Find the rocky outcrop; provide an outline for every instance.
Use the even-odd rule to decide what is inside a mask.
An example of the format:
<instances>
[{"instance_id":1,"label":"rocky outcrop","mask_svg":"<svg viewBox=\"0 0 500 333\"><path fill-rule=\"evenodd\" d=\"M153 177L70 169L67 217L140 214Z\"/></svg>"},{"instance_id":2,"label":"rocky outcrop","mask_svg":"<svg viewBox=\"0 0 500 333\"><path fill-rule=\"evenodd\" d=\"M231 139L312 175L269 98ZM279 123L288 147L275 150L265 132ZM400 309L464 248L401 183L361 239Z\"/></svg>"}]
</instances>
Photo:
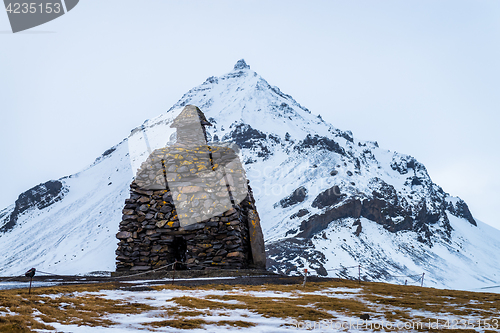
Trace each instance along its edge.
<instances>
[{"instance_id":1,"label":"rocky outcrop","mask_svg":"<svg viewBox=\"0 0 500 333\"><path fill-rule=\"evenodd\" d=\"M18 198L15 203L14 211L10 215L7 222L0 228L0 232L5 232L11 230L15 225L20 215L32 208L43 209L62 199L66 191L62 183L58 180L53 180L40 184L21 194Z\"/></svg>"},{"instance_id":2,"label":"rocky outcrop","mask_svg":"<svg viewBox=\"0 0 500 333\"><path fill-rule=\"evenodd\" d=\"M324 267L326 260L325 255L321 252L314 249L314 245L310 239L302 239L295 237L291 237L268 244L267 257L267 265L271 270L283 272L288 275L303 275L305 266L303 264L307 261L309 268L317 272L318 275L327 277L328 273ZM288 258L288 260L284 260L284 258Z\"/></svg>"},{"instance_id":3,"label":"rocky outcrop","mask_svg":"<svg viewBox=\"0 0 500 333\"><path fill-rule=\"evenodd\" d=\"M470 211L467 204L462 200L458 200L454 206L451 203L448 207L449 211L456 216L461 217L465 219L470 223L475 226L477 226L477 224Z\"/></svg>"},{"instance_id":4,"label":"rocky outcrop","mask_svg":"<svg viewBox=\"0 0 500 333\"><path fill-rule=\"evenodd\" d=\"M357 226L356 231L355 229L354 235L358 236L359 237L362 231L362 225L360 220L358 219L354 222L353 226Z\"/></svg>"},{"instance_id":5,"label":"rocky outcrop","mask_svg":"<svg viewBox=\"0 0 500 333\"><path fill-rule=\"evenodd\" d=\"M297 213L290 215L290 219L299 218L308 214L309 214L309 211L306 209L300 209Z\"/></svg>"},{"instance_id":6,"label":"rocky outcrop","mask_svg":"<svg viewBox=\"0 0 500 333\"><path fill-rule=\"evenodd\" d=\"M314 135L308 134L304 140L303 140L293 148L299 152L303 152L305 149L312 148L318 149L318 148L327 150L328 151L335 152L341 155L346 155L345 150L335 141L329 138L317 135L317 134Z\"/></svg>"},{"instance_id":7,"label":"rocky outcrop","mask_svg":"<svg viewBox=\"0 0 500 333\"><path fill-rule=\"evenodd\" d=\"M306 220L301 222L300 228L300 232L296 237L310 238L315 234L327 228L330 223L335 220L350 217L359 217L361 212L362 206L361 201L357 199L345 201L342 205L329 209L322 213L313 215Z\"/></svg>"},{"instance_id":8,"label":"rocky outcrop","mask_svg":"<svg viewBox=\"0 0 500 333\"><path fill-rule=\"evenodd\" d=\"M304 201L307 195L307 189L302 186L298 188L288 196L281 200L276 204L275 203L274 207L281 206L282 208L286 208L295 205Z\"/></svg>"},{"instance_id":9,"label":"rocky outcrop","mask_svg":"<svg viewBox=\"0 0 500 333\"><path fill-rule=\"evenodd\" d=\"M324 191L317 196L312 203L312 207L318 208L322 208L336 204L341 198L342 196L340 192L340 188L338 186L334 186Z\"/></svg>"},{"instance_id":10,"label":"rocky outcrop","mask_svg":"<svg viewBox=\"0 0 500 333\"><path fill-rule=\"evenodd\" d=\"M438 214L428 211L424 205L416 217L410 212L405 210L400 206L394 205L388 201L377 198L365 199L354 199L350 198L326 210L322 213L313 215L306 220L302 221L300 228L300 232L297 237L309 238L327 228L332 221L345 218L357 218L364 217L381 225L390 232L396 232L404 230L412 230L422 232L423 239L428 241L432 235L427 225L436 223L440 220L444 221L443 226L450 225L444 211Z\"/></svg>"}]
</instances>

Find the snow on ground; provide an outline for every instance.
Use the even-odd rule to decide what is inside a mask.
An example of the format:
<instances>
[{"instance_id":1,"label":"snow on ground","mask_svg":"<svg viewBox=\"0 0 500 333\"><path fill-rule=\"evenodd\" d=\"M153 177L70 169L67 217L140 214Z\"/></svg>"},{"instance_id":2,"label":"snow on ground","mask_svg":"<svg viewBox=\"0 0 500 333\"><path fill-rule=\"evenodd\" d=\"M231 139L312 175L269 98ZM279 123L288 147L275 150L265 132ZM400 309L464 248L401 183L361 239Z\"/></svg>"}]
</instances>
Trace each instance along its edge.
<instances>
[{"instance_id":1,"label":"snow on ground","mask_svg":"<svg viewBox=\"0 0 500 333\"><path fill-rule=\"evenodd\" d=\"M68 325L57 323L50 323L58 332L89 333L99 332L108 333L123 333L144 331L147 324L175 318L167 318L162 315L166 308L177 306L172 300L177 297L191 297L199 299L206 299L211 296L223 296L232 295L270 298L270 302L277 298L297 298L303 295L321 295L334 298L347 299L358 293L362 289L338 288L327 288L321 291L312 292L303 292L299 290L293 292L241 290L237 287L230 290L185 290L167 289L156 291L102 290L98 292L78 292L73 294L74 297L83 296L92 296L132 303L145 304L157 308L156 310L135 314L114 314L106 317L119 324L109 327L99 327ZM191 317L188 319L201 319L209 323L202 329L188 329L194 332L218 332L239 331L243 329L247 332L288 332L292 330L299 330L303 325L307 325L307 321L302 322L286 319L263 316L245 309L236 309L212 310L206 309L203 315ZM220 326L216 324L221 321L242 321L256 326L241 328L242 327ZM336 312L330 311L335 314L339 321L346 322L358 322L359 318L352 318ZM323 329L314 330L320 332L332 332L332 322L323 321ZM180 330L170 327L154 327L155 332L176 332ZM228 304L236 304L240 302L216 299L216 301ZM56 299L59 295L39 295ZM349 330L349 332L367 332L361 330ZM52 332L47 330L37 330L37 332Z\"/></svg>"},{"instance_id":2,"label":"snow on ground","mask_svg":"<svg viewBox=\"0 0 500 333\"><path fill-rule=\"evenodd\" d=\"M185 296L197 298L205 298L208 296L223 296L229 294L245 294L241 290L235 289L231 291L203 290L184 290L166 289L161 291L146 291L142 292L117 290L106 290L97 292L83 293L75 293L75 296L90 295L98 296L112 300L122 300L126 302L146 304L158 308L173 306L176 304L170 300L176 297L181 297ZM124 314L112 315L107 318L120 324L109 328L71 325L64 325L57 323L49 324L59 331L65 332L70 331L76 333L84 333L103 332L108 333L135 332L142 331L146 328L142 324L160 321L170 318L161 317L162 310L157 310L134 315ZM245 331L252 332L280 332L289 331L289 328L281 327L287 324L287 321L279 318L266 318L260 315L252 313L244 309L235 309L233 310L228 310L223 313L219 310L213 310L207 315L192 317L189 319L194 319L201 318L208 322L217 322L221 320L232 321L242 320L258 326L245 328ZM291 297L291 293L270 292L272 291L257 292L253 291L246 294L256 297ZM205 329L190 329L190 331L219 332L224 332L238 329L235 328L206 325ZM177 330L170 327L154 329L159 332L171 332ZM46 330L38 330L38 332L50 332ZM226 301L225 303L235 303Z\"/></svg>"},{"instance_id":3,"label":"snow on ground","mask_svg":"<svg viewBox=\"0 0 500 333\"><path fill-rule=\"evenodd\" d=\"M353 332L374 332L381 331L418 332L414 328L426 329L428 325L438 325L442 329L454 324L460 325L464 318L474 324L474 331L480 332L484 331L476 324L484 320L484 316L476 315L482 311L473 310L466 317L447 311L464 306L447 299L442 302L449 308L435 311L428 309L408 308L397 303L374 302L364 298L366 292L363 288L325 287L311 291L301 290L299 286L286 292L264 288L243 288L235 286L225 290L211 289L179 289L171 288L143 291L117 290L101 290L97 292L74 292L70 297L85 299L87 297L92 297L121 302L120 304L142 304L154 308L135 314L112 314L104 317L117 324L108 327L96 326L79 326L71 324L49 323L59 332L88 333L100 332L107 333L123 333L144 331L167 332L189 331L198 332L224 332L245 330L245 332L287 332L291 330L312 330L316 332L330 332L334 331ZM367 321L359 319L359 313L345 312L340 308L336 310L322 310L335 318L315 321L286 318L279 318L256 312L246 308L191 307L183 306L175 302L180 298L185 297L203 301L214 301L218 303L246 306L236 297L268 298L270 302L286 299L296 299L309 295L316 295L329 298L335 303L334 299L361 302L369 308L371 319ZM203 320L200 328L191 328L184 330L167 326L159 327L153 325L166 320L183 321ZM391 320L387 317L397 313L409 313L408 319L396 318ZM316 309L315 303L301 303L301 307ZM373 293L370 295L386 299L395 298L390 295L380 295ZM69 294L57 294L53 295L39 295L53 299ZM183 311L199 312L189 315L181 315ZM54 332L47 330L39 329L35 332ZM438 295L432 304L442 299ZM483 302L475 301L469 303L479 305ZM230 326L235 322L239 322L240 326ZM248 328L243 324L248 322ZM237 299L230 299L232 295Z\"/></svg>"}]
</instances>

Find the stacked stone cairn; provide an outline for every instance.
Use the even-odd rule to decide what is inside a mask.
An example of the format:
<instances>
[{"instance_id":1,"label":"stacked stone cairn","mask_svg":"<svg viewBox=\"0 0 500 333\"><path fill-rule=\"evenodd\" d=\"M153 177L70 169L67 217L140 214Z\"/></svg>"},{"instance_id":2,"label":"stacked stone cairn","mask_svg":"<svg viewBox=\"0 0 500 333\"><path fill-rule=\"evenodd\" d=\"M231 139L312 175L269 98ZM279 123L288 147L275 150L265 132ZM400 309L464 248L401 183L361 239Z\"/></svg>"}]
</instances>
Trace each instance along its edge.
<instances>
[{"instance_id":1,"label":"stacked stone cairn","mask_svg":"<svg viewBox=\"0 0 500 333\"><path fill-rule=\"evenodd\" d=\"M207 145L204 126L210 125L198 107L187 105L171 126L177 128L177 143L172 146L154 150L138 170L135 180L130 184L130 198L126 200L119 232L117 236L118 241L116 272L137 271L145 271L166 266L177 262L176 268L193 270L254 268L265 269L265 253L263 236L253 194L234 150L223 146ZM193 119L199 125L193 127Z\"/></svg>"}]
</instances>

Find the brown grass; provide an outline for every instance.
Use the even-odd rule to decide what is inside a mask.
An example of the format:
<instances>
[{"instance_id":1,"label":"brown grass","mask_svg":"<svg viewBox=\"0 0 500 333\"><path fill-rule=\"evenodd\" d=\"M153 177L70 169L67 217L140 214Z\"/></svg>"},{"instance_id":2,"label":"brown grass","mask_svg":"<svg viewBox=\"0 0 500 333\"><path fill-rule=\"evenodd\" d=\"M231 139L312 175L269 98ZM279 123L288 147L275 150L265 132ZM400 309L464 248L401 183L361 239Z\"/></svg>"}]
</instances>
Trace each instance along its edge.
<instances>
[{"instance_id":1,"label":"brown grass","mask_svg":"<svg viewBox=\"0 0 500 333\"><path fill-rule=\"evenodd\" d=\"M7 308L16 315L3 317L0 323L0 332L30 332L34 329L54 329L49 325L39 323L35 317L47 324L55 322L63 324L71 324L91 326L101 326L106 327L116 323L104 318L105 315L120 313L138 313L154 309L148 305L133 303L124 303L120 301L109 300L93 295L87 295L71 296L75 292L93 292L104 289L113 289L113 285L106 284L104 285L88 285L41 288L33 289L36 294L28 295L27 290L8 290L0 292L0 306ZM52 294L63 294L56 298L48 297ZM35 311L42 313L35 316Z\"/></svg>"},{"instance_id":2,"label":"brown grass","mask_svg":"<svg viewBox=\"0 0 500 333\"><path fill-rule=\"evenodd\" d=\"M291 318L314 321L324 319L329 319L335 317L327 311L333 311L358 318L362 313L369 313L372 318L393 321L421 320L426 323L429 319L413 315L413 310L424 310L443 316L452 314L463 317L473 315L478 316L484 319L498 318L498 311L500 307L500 295L487 293L479 293L395 285L383 283L358 282L346 280L318 283L308 283L305 288L300 285L276 285L268 284L257 286L246 286L208 285L187 289L220 290L231 291L236 289L238 293L229 293L223 296L207 296L211 300L236 300L241 304L209 303L205 301L182 303L192 308L228 309L244 308L267 317ZM352 297L346 298L334 298L335 294L327 293L323 295L305 295L301 293L315 292L337 287L362 289L361 293L352 293ZM274 291L291 293L299 298L276 298L254 297L244 294L250 291L256 292L263 291ZM156 286L157 289L171 288L171 286Z\"/></svg>"},{"instance_id":3,"label":"brown grass","mask_svg":"<svg viewBox=\"0 0 500 333\"><path fill-rule=\"evenodd\" d=\"M240 327L245 328L252 327L256 326L256 324L249 322L239 320L237 321L230 321L222 320L224 321L220 321L214 322L214 323L219 326L227 326Z\"/></svg>"},{"instance_id":4,"label":"brown grass","mask_svg":"<svg viewBox=\"0 0 500 333\"><path fill-rule=\"evenodd\" d=\"M204 325L231 326L234 327L245 328L257 326L255 324L248 322L237 320L239 321L229 321L225 320L219 321L206 321L202 319L174 319L172 320L168 320L155 322L144 324L144 326L150 326L155 328L164 327L170 327L180 329L197 329L204 328Z\"/></svg>"},{"instance_id":5,"label":"brown grass","mask_svg":"<svg viewBox=\"0 0 500 333\"><path fill-rule=\"evenodd\" d=\"M8 315L0 318L0 332L11 333L17 333L32 332L32 329L38 329L53 330L55 329L51 326L39 323L30 316L22 315Z\"/></svg>"},{"instance_id":6,"label":"brown grass","mask_svg":"<svg viewBox=\"0 0 500 333\"><path fill-rule=\"evenodd\" d=\"M219 302L227 308L240 309L247 309L252 312L257 313L265 317L288 318L294 318L302 320L317 320L334 318L333 316L326 312L316 309L305 300L301 298L297 299L278 299L266 297L257 297L245 295L226 295L222 296L209 296L210 299L231 300L236 300L241 304L230 304Z\"/></svg>"},{"instance_id":7,"label":"brown grass","mask_svg":"<svg viewBox=\"0 0 500 333\"><path fill-rule=\"evenodd\" d=\"M225 291L224 295L209 295L204 298L186 296L173 298L174 306L152 307L148 305L118 300L109 300L98 294L99 290L111 290L119 288L121 284L99 284L71 285L41 288L35 288L33 295L28 295L26 290L14 290L0 291L0 311L12 313L0 318L0 333L31 332L36 329L54 330L49 323L55 323L105 327L116 324L105 317L110 314L137 314L155 310L163 311L157 316L166 318L157 322L142 324L146 328L171 327L177 329L189 329L202 328L206 325L217 325L246 328L256 324L239 320L206 321L203 317L214 311L225 313L235 310L243 310L269 318L296 319L302 321L319 321L325 319L335 319L336 312L357 319L361 314L368 313L374 320L398 321L420 320L425 323L430 319L413 315L414 310L422 310L432 312L434 318L448 316L452 314L466 319L473 315L483 319L499 318L500 302L500 295L496 294L470 292L364 282L361 285L354 281L336 281L309 283L303 288L301 284L291 285L278 285L266 284L258 286L236 285L209 285L193 287L165 285L152 287L153 290L173 289L190 291L199 290L212 290ZM288 293L292 296L255 297L247 293L267 291ZM350 296L335 298L335 290L326 290L337 287L356 289L361 292L345 293ZM454 332L468 332L472 330L454 330ZM435 330L432 332L445 332L446 330ZM90 295L84 292L94 292Z\"/></svg>"},{"instance_id":8,"label":"brown grass","mask_svg":"<svg viewBox=\"0 0 500 333\"><path fill-rule=\"evenodd\" d=\"M201 319L176 319L172 320L168 320L155 322L144 324L144 326L150 326L158 328L159 327L170 327L180 329L196 329L203 328L203 326L208 323L207 322Z\"/></svg>"},{"instance_id":9,"label":"brown grass","mask_svg":"<svg viewBox=\"0 0 500 333\"><path fill-rule=\"evenodd\" d=\"M411 309L422 310L444 314L453 314L459 316L463 316L474 315L484 317L484 319L491 319L498 315L500 308L500 295L496 294L471 292L452 290L445 290L430 288L424 288L412 286L401 286L382 283L366 283L364 286L364 294L363 298L375 304L386 306L393 306L404 309ZM382 296L391 296L394 298L385 298Z\"/></svg>"},{"instance_id":10,"label":"brown grass","mask_svg":"<svg viewBox=\"0 0 500 333\"><path fill-rule=\"evenodd\" d=\"M244 306L240 305L231 304L227 304L222 302L218 302L206 299L185 296L180 297L172 298L172 300L181 306L200 310L207 309L214 310L231 309L238 309L245 308Z\"/></svg>"}]
</instances>

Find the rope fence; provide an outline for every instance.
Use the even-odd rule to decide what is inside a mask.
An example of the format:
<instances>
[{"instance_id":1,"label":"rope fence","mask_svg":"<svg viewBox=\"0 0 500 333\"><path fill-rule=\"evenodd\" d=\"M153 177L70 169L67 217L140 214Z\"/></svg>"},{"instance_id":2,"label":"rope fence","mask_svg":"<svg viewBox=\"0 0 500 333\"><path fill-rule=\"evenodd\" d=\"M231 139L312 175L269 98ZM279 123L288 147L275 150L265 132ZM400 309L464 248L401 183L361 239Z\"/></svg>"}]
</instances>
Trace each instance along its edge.
<instances>
[{"instance_id":1,"label":"rope fence","mask_svg":"<svg viewBox=\"0 0 500 333\"><path fill-rule=\"evenodd\" d=\"M115 277L109 276L111 277L104 277L101 279L111 281L116 280L127 279L143 275L148 274L162 270L172 266L173 267L172 284L174 284L175 278L176 267L177 261L176 262L163 266L159 267L155 269L149 270L139 273L134 274ZM35 271L40 274L44 274L48 276L52 276L66 278L70 278L68 277L74 278L74 275L66 275L47 272L36 270ZM28 276L26 274L22 274L17 276L11 277L5 280L0 281L2 283Z\"/></svg>"},{"instance_id":2,"label":"rope fence","mask_svg":"<svg viewBox=\"0 0 500 333\"><path fill-rule=\"evenodd\" d=\"M130 275L126 275L119 277L102 277L105 279L120 279L133 277L152 273L169 267L174 265L178 263L177 260L176 262L151 270L135 274ZM37 273L45 274L53 276L68 277L73 277L75 276L69 275L64 275L46 272L40 271L37 270Z\"/></svg>"},{"instance_id":3,"label":"rope fence","mask_svg":"<svg viewBox=\"0 0 500 333\"><path fill-rule=\"evenodd\" d=\"M104 277L101 279L112 281L118 281L122 279L128 279L139 276L149 274L165 269L169 267L173 267L172 284L174 284L175 278L176 267L177 261L176 262L166 265L150 270L134 274L115 277ZM420 274L408 275L387 275L390 277L397 278L409 278L414 281L410 283L416 283L420 282L421 287L423 287L423 284L425 273ZM326 270L327 272L334 271L338 271L356 268L358 268L358 282L361 283L361 265L357 265L353 266L343 267L334 268ZM41 271L36 270L36 273L43 274L50 276L65 277L70 277L74 278L74 275L65 275ZM15 276L2 281L0 283L11 281L28 275L24 274L23 275ZM303 286L305 286L307 281L308 269L304 269L304 277ZM408 281L406 279L404 284L407 285ZM414 278L419 277L416 279Z\"/></svg>"},{"instance_id":4,"label":"rope fence","mask_svg":"<svg viewBox=\"0 0 500 333\"><path fill-rule=\"evenodd\" d=\"M24 277L24 274L21 275L12 277L8 279L1 281L0 282L7 282L12 280L17 279L21 277Z\"/></svg>"},{"instance_id":5,"label":"rope fence","mask_svg":"<svg viewBox=\"0 0 500 333\"><path fill-rule=\"evenodd\" d=\"M409 278L413 280L414 281L410 283L416 283L420 282L420 286L423 287L423 284L425 273L421 273L423 274L405 275L388 275L389 277L396 278ZM361 283L361 270L362 266L360 264L358 265L354 266L342 267L329 269L325 270L328 272L333 271L345 270L347 269L358 268L358 282ZM308 273L308 269L304 269L304 279L303 286L305 286L307 278ZM408 283L408 279L406 279L404 284L407 285ZM416 280L415 277L419 277Z\"/></svg>"}]
</instances>

